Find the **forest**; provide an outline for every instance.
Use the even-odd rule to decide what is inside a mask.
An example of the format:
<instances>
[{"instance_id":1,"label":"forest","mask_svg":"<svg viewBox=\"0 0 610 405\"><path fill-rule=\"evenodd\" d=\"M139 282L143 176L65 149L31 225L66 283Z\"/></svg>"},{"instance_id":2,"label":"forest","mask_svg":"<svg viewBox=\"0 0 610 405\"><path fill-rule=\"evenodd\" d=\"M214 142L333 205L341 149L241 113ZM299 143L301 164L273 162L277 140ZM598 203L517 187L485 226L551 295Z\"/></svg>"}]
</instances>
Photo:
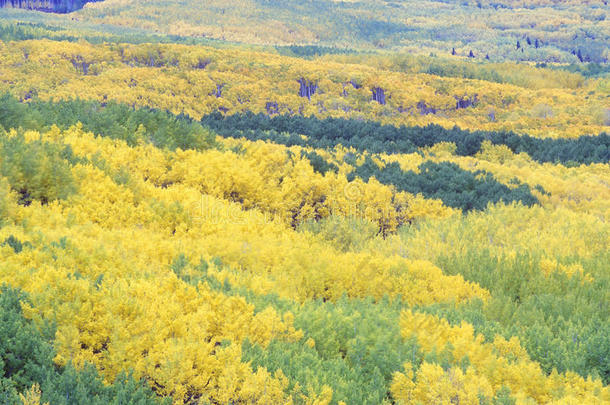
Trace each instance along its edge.
<instances>
[{"instance_id":1,"label":"forest","mask_svg":"<svg viewBox=\"0 0 610 405\"><path fill-rule=\"evenodd\" d=\"M70 13L83 7L86 2L91 1L101 1L99 0L25 0L2 0L0 3L0 8L15 8L56 13Z\"/></svg>"},{"instance_id":2,"label":"forest","mask_svg":"<svg viewBox=\"0 0 610 405\"><path fill-rule=\"evenodd\" d=\"M204 2L106 0L62 10L20 5L0 9L0 403L10 405L399 404L610 404L610 140L607 6L601 0L359 1L230 0Z\"/></svg>"}]
</instances>

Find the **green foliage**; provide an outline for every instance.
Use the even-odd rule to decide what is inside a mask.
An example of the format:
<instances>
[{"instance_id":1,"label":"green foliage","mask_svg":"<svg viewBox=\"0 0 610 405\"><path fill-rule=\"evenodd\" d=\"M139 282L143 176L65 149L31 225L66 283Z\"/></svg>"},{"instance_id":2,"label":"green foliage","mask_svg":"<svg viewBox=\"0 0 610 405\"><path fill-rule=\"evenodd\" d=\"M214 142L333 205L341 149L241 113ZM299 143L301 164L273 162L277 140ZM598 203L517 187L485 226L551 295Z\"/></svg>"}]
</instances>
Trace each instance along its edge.
<instances>
[{"instance_id":1,"label":"green foliage","mask_svg":"<svg viewBox=\"0 0 610 405\"><path fill-rule=\"evenodd\" d=\"M302 157L306 157L310 162L315 172L322 174L324 174L329 171L338 172L338 167L333 163L328 162L321 156L314 151L310 152L302 151L301 154Z\"/></svg>"},{"instance_id":2,"label":"green foliage","mask_svg":"<svg viewBox=\"0 0 610 405\"><path fill-rule=\"evenodd\" d=\"M561 70L565 70L573 73L577 73L585 77L602 77L610 73L610 65L606 63L601 64L599 63L592 63L578 64L574 63L569 65L560 65L541 63L537 63L536 67L556 69Z\"/></svg>"},{"instance_id":3,"label":"green foliage","mask_svg":"<svg viewBox=\"0 0 610 405\"><path fill-rule=\"evenodd\" d=\"M59 405L85 404L98 405L120 405L124 404L143 405L153 405L163 403L167 405L171 402L167 399L163 401L157 398L143 380L135 380L131 374L121 373L110 386L106 386L93 365L88 364L80 371L71 366L67 366L62 373L47 381L41 385L42 395L41 401Z\"/></svg>"},{"instance_id":4,"label":"green foliage","mask_svg":"<svg viewBox=\"0 0 610 405\"><path fill-rule=\"evenodd\" d=\"M12 189L19 194L19 204L29 205L34 199L44 204L59 199L65 199L76 191L75 183L72 175L70 163L63 158L64 152L58 145L40 141L26 142L22 134L12 137L0 135L0 174L6 178Z\"/></svg>"},{"instance_id":5,"label":"green foliage","mask_svg":"<svg viewBox=\"0 0 610 405\"><path fill-rule=\"evenodd\" d=\"M1 244L0 242L0 246L4 246L7 245L11 247L13 249L14 253L20 253L23 249L24 247L28 247L32 245L28 242L23 243L12 235L11 235L5 239Z\"/></svg>"},{"instance_id":6,"label":"green foliage","mask_svg":"<svg viewBox=\"0 0 610 405\"><path fill-rule=\"evenodd\" d=\"M175 115L168 112L149 108L135 109L124 104L114 102L102 103L91 101L76 100L55 102L33 101L27 104L21 103L12 96L6 94L0 97L0 125L6 129L17 128L43 130L55 125L62 129L66 129L80 122L85 130L98 135L126 141L130 146L134 146L139 142L149 142L159 148L178 149L205 149L215 146L215 135L185 115Z\"/></svg>"},{"instance_id":7,"label":"green foliage","mask_svg":"<svg viewBox=\"0 0 610 405\"><path fill-rule=\"evenodd\" d=\"M511 389L505 386L502 386L497 392L495 397L494 397L492 401L492 405L514 405L516 404L516 400L512 397L511 396Z\"/></svg>"},{"instance_id":8,"label":"green foliage","mask_svg":"<svg viewBox=\"0 0 610 405\"><path fill-rule=\"evenodd\" d=\"M21 405L20 400L18 394L14 388L11 380L1 378L0 381L0 403L10 405Z\"/></svg>"},{"instance_id":9,"label":"green foliage","mask_svg":"<svg viewBox=\"0 0 610 405\"><path fill-rule=\"evenodd\" d=\"M460 208L464 211L477 210L484 210L488 204L502 201L506 203L517 201L529 206L539 202L531 193L527 185L520 184L515 188L511 188L496 181L492 174L480 170L472 172L461 169L458 165L448 162L435 163L428 160L419 166L419 174L412 171L403 171L398 163L394 162L379 168L368 156L366 161L352 172L351 176L357 176L367 181L372 176L382 183L394 185L398 190L405 191L415 194L422 194L426 197L440 199L448 206Z\"/></svg>"},{"instance_id":10,"label":"green foliage","mask_svg":"<svg viewBox=\"0 0 610 405\"><path fill-rule=\"evenodd\" d=\"M222 281L213 276L208 274L209 263L202 258L201 258L198 265L192 265L186 255L182 254L175 257L170 265L170 268L178 278L187 283L196 287L201 283L206 284L213 290L221 292L228 295L242 295L242 289L234 288L226 279ZM217 257L214 264L218 267L222 267L222 265Z\"/></svg>"},{"instance_id":11,"label":"green foliage","mask_svg":"<svg viewBox=\"0 0 610 405\"><path fill-rule=\"evenodd\" d=\"M456 307L445 304L432 305L420 310L445 317L450 323L459 324L462 320L473 324L476 332L481 333L491 342L496 334L506 337L517 336L533 360L537 361L548 374L554 369L560 372L571 370L585 376L590 375L601 378L607 384L610 380L610 326L607 321L610 316L610 309L604 304L610 300L610 278L607 271L607 263L610 258L607 253L590 258L575 257L562 259L562 265L579 264L594 280L589 281L577 273L570 276L556 271L546 275L541 271L541 257L529 254L518 254L514 257L494 257L487 251L470 250L459 255L441 255L436 262L448 275L460 274L467 280L476 282L491 292L492 298L488 302L474 301Z\"/></svg>"},{"instance_id":12,"label":"green foliage","mask_svg":"<svg viewBox=\"0 0 610 405\"><path fill-rule=\"evenodd\" d=\"M55 371L52 361L54 354L48 339L54 335L50 329L41 332L30 322L23 317L21 302L25 300L25 295L19 291L2 286L0 290L0 379L7 402L2 401L2 403L11 403L10 399L17 399L17 393L28 389L36 382L46 381Z\"/></svg>"},{"instance_id":13,"label":"green foliage","mask_svg":"<svg viewBox=\"0 0 610 405\"><path fill-rule=\"evenodd\" d=\"M323 386L327 385L333 389L333 404L337 404L338 400L344 400L348 403L375 404L381 403L384 397L384 384L379 374L364 376L362 370L350 367L346 362L340 359L325 360L320 357L315 349L310 348L302 342L296 344L278 341L273 341L264 349L257 345L252 345L247 342L242 347L244 360L251 362L255 369L259 367L264 367L271 371L281 369L284 374L290 378L292 384L288 390L296 391L294 396L298 399L298 394L307 395L309 390L320 394ZM300 384L298 390L294 388L296 383ZM297 399L296 403L301 403Z\"/></svg>"},{"instance_id":14,"label":"green foliage","mask_svg":"<svg viewBox=\"0 0 610 405\"><path fill-rule=\"evenodd\" d=\"M309 387L319 393L323 385L329 385L333 390L333 404L343 401L349 404L378 404L388 399L388 389L393 372L401 370L405 361L411 361L416 369L421 364L422 356L414 340L404 341L400 334L398 319L402 305L399 301L391 302L385 299L375 303L371 299L361 300L354 300L343 298L334 303L317 301L307 303L295 311L295 326L305 332L302 342L292 343L274 341L265 349L245 341L243 347L243 359L250 362L255 368L264 367L271 371L281 369L291 380L291 390L298 383L302 393L306 393ZM306 342L309 338L316 342L314 347L309 347Z\"/></svg>"},{"instance_id":15,"label":"green foliage","mask_svg":"<svg viewBox=\"0 0 610 405\"><path fill-rule=\"evenodd\" d=\"M38 121L42 118L28 110L28 105L20 102L14 97L8 93L5 93L0 96L0 133L11 128L17 128L21 127L29 129L38 129Z\"/></svg>"},{"instance_id":16,"label":"green foliage","mask_svg":"<svg viewBox=\"0 0 610 405\"><path fill-rule=\"evenodd\" d=\"M10 405L22 404L17 394L27 390L35 383L41 387L42 394L41 403L47 402L54 405L105 405L110 404L115 405L128 404L137 405L170 404L169 398L163 401L157 398L145 382L136 380L130 375L122 374L109 386L105 384L93 365L88 364L80 371L69 365L62 368L53 365L54 350L51 343L55 333L54 328L47 325L41 330L23 316L21 304L28 301L26 296L18 290L2 286L0 290L0 403Z\"/></svg>"},{"instance_id":17,"label":"green foliage","mask_svg":"<svg viewBox=\"0 0 610 405\"><path fill-rule=\"evenodd\" d=\"M264 114L255 114L248 112L227 116L215 113L203 117L201 122L222 136L229 137L244 137L251 140L267 140L288 146L297 145L324 149L341 145L372 153L413 153L419 148L432 146L441 142L455 143L457 147L457 154L463 156L472 156L479 152L483 141L487 140L496 145L505 145L515 153L525 152L535 160L541 162L557 162L566 163L570 161L586 164L599 162L604 163L610 161L610 135L603 133L596 136L582 136L575 139L541 139L509 132L470 131L457 128L447 129L433 124L422 127L398 127L375 122L352 119L333 118L321 119L313 117L289 116L282 115L271 117ZM306 135L307 139L297 136Z\"/></svg>"}]
</instances>

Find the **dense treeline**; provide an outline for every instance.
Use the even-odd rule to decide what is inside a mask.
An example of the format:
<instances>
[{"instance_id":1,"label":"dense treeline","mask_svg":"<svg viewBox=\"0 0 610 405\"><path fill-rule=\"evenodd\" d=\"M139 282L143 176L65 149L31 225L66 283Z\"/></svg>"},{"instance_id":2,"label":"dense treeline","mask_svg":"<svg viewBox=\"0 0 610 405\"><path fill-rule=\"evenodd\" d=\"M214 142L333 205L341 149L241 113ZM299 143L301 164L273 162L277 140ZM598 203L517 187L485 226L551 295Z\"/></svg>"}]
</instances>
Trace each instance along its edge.
<instances>
[{"instance_id":1,"label":"dense treeline","mask_svg":"<svg viewBox=\"0 0 610 405\"><path fill-rule=\"evenodd\" d=\"M99 0L43 0L45 1L37 0L0 0L0 8L21 8L30 10L34 10L57 13L68 13L82 8L87 2L94 1L101 1Z\"/></svg>"},{"instance_id":2,"label":"dense treeline","mask_svg":"<svg viewBox=\"0 0 610 405\"><path fill-rule=\"evenodd\" d=\"M127 105L114 102L103 103L79 100L63 101L33 101L29 103L21 103L10 95L6 94L0 97L0 127L8 128L20 128L32 130L44 130L54 125L64 130L80 122L84 130L92 132L98 135L126 141L130 145L135 145L140 141L150 142L159 148L180 149L206 149L214 145L214 135L185 115L175 115L168 112L147 108L135 109Z\"/></svg>"},{"instance_id":3,"label":"dense treeline","mask_svg":"<svg viewBox=\"0 0 610 405\"><path fill-rule=\"evenodd\" d=\"M452 211L438 200L426 200L421 196L398 192L392 187L373 182L356 181L353 187L366 192L361 201L368 209L352 210L353 201L343 191L349 182L344 173L338 173L338 166L313 151L288 150L283 146L260 142L247 150L239 145L226 147L219 143L182 143L175 149L176 155L169 159L173 136L188 135L190 127L176 125L162 113L144 110L118 109L119 113L129 113L126 117L109 108L108 113L100 113L97 121L86 120L86 129L82 124L74 125L83 111L68 109L69 113L77 113L57 121L60 127L70 127L66 132L80 134L93 130L87 136L110 138L99 140L114 144L113 140L120 140L124 146L152 149L156 147L168 149L157 151L155 168L172 168L171 172L159 178L156 170L145 177L158 185L170 185L186 181L200 188L200 192L229 199L248 209L259 209L289 222L294 226L309 218L324 217L333 212L362 216L375 221L383 232L392 232L401 224L426 215L447 215ZM29 112L28 105L17 104L3 110L0 128L0 175L6 176L6 183L17 195L18 203L27 207L35 200L43 204L58 200L65 200L76 191L71 170L80 165L91 165L105 172L109 171L107 161L97 153L80 158L72 148L50 135L51 143L44 141L41 132L26 129L46 127L45 120L35 114L18 114L21 108ZM128 169L124 167L109 173L115 182L121 184L130 183ZM160 131L149 132L144 126L153 127L146 120L161 117ZM61 130L53 125L47 133L60 137ZM264 168L274 160L279 167L271 171ZM259 192L263 184L271 186L264 195ZM3 133L1 125L18 125ZM129 137L129 128L137 128L133 137ZM195 130L202 128L200 124L191 121ZM185 117L180 117L182 124L191 122ZM71 107L74 102L66 102L61 105ZM333 173L324 177L318 173ZM31 109L35 113L47 111ZM98 129L102 135L94 135ZM21 120L9 118L18 116Z\"/></svg>"},{"instance_id":4,"label":"dense treeline","mask_svg":"<svg viewBox=\"0 0 610 405\"><path fill-rule=\"evenodd\" d=\"M132 147L140 141L150 142L158 147L174 149L207 149L215 144L212 134L186 116L175 116L169 113L148 109L136 109L117 103L100 104L96 102L74 101L20 103L10 95L4 95L0 107L0 126L39 130L55 125L65 129L81 121L84 130L116 139L123 139ZM358 166L353 162L347 162L356 168L348 177L350 181L357 177L367 181L373 176L383 184L395 186L397 190L441 200L448 206L465 210L484 210L489 203L519 201L528 206L538 203L527 185L516 182L512 188L500 183L491 174L482 171L470 172L448 162L421 164L419 173L402 170L397 162L386 164L382 169L368 157L364 164ZM59 198L64 198L72 192L71 177L64 156L70 157L70 150L56 150L44 143L33 143L27 148L21 137L2 140L2 173L18 193L23 204L29 204L33 198L44 203ZM311 138L305 140L295 133L321 134L333 123L346 124L333 133L352 134L357 130L371 131L377 128L385 139L391 139L397 132L395 127L383 126L373 123L361 123L360 128L354 121L340 120L320 120L299 117L290 118L283 116L270 119L260 115L246 115L278 124L274 127L294 131L290 137L278 135L270 140L283 144L322 147L336 146L327 141L311 143ZM316 172L323 174L330 170L337 173L338 167L314 152L302 152L302 156L308 159ZM236 117L228 117L221 121L215 121L214 130L222 134L233 136L243 128L230 122ZM372 137L357 138L352 136L351 140L363 142L362 148L371 151L388 152L387 146L397 143L375 144ZM458 154L472 155L480 150L480 144L468 137L458 145ZM406 142L396 150L416 151L417 147L435 143L422 143L420 135L418 145ZM446 132L454 139L460 139L454 134L470 132L454 129ZM258 139L269 139L269 133L258 130ZM210 125L209 115L202 120L203 124ZM442 134L432 140L443 141ZM54 180L49 182L49 174L55 174ZM311 123L321 123L320 127L314 128ZM217 124L227 122L231 124L226 127ZM413 128L400 128L409 132ZM426 129L443 130L440 127Z\"/></svg>"},{"instance_id":5,"label":"dense treeline","mask_svg":"<svg viewBox=\"0 0 610 405\"><path fill-rule=\"evenodd\" d=\"M4 286L0 288L0 402L5 405L40 404L49 403L55 405L81 404L102 405L136 404L140 405L169 404L169 399L162 400L142 381L135 381L131 375L120 374L112 385L106 385L94 366L90 364L79 370L69 364L64 367L59 367L52 362L55 355L52 342L56 330L48 324L44 330L39 330L33 322L24 317L22 305L28 303L27 295L16 289ZM12 246L17 246L18 240L11 238Z\"/></svg>"},{"instance_id":6,"label":"dense treeline","mask_svg":"<svg viewBox=\"0 0 610 405\"><path fill-rule=\"evenodd\" d=\"M283 115L271 117L264 114L245 113L224 116L218 112L203 117L201 122L223 136L242 136L252 140L267 139L280 144L308 146L319 148L329 148L340 144L347 147L353 147L360 151L368 150L373 153L414 153L418 148L431 146L441 142L454 142L457 147L457 154L463 156L473 156L481 150L481 145L485 139L496 145L506 145L515 153L525 152L533 159L540 162L578 163L585 164L610 161L610 135L603 133L597 136L582 136L576 139L540 139L508 132L496 132L470 131L457 128L447 129L437 125L430 125L423 127L412 127L384 125L377 122L335 118L320 119L313 117L291 116ZM307 135L307 140L298 135Z\"/></svg>"},{"instance_id":7,"label":"dense treeline","mask_svg":"<svg viewBox=\"0 0 610 405\"><path fill-rule=\"evenodd\" d=\"M538 203L537 198L532 195L528 186L514 181L515 188L511 188L498 182L491 173L479 170L472 172L461 169L458 165L448 162L437 163L429 161L422 163L419 167L419 173L412 171L403 171L397 162L388 163L382 169L374 163L371 158L367 158L365 162L359 166L351 173L351 177L358 176L367 182L372 175L381 183L394 185L398 190L423 195L428 198L441 199L445 205L461 209L466 212L472 210L484 210L489 203L496 203L500 201L507 203L517 201L529 206Z\"/></svg>"}]
</instances>

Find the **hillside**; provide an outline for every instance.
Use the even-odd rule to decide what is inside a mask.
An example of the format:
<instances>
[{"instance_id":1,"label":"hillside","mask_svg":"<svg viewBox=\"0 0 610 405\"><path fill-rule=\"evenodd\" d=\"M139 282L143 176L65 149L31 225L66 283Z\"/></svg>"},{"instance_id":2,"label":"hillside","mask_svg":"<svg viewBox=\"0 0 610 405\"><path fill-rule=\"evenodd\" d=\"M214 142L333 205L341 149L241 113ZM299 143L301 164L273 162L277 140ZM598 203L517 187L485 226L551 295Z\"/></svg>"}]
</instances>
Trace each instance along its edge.
<instances>
[{"instance_id":1,"label":"hillside","mask_svg":"<svg viewBox=\"0 0 610 405\"><path fill-rule=\"evenodd\" d=\"M111 99L135 105L168 109L176 113L185 112L195 118L216 111L232 114L245 111L325 117L366 118L396 125L424 125L432 123L450 128L456 125L467 129L509 130L541 137L572 137L602 133L609 123L607 97L610 81L608 77L584 79L580 74L513 64L471 64L439 58L379 55L327 55L308 60L282 55L275 51L258 51L233 47L223 48L166 44L131 44L96 45L50 41L24 41L1 44L4 56L0 64L5 74L0 90L9 90L20 98L84 98L102 101ZM307 82L314 86L308 95L302 92ZM383 93L383 99L373 100L375 92Z\"/></svg>"},{"instance_id":2,"label":"hillside","mask_svg":"<svg viewBox=\"0 0 610 405\"><path fill-rule=\"evenodd\" d=\"M607 22L608 10L602 1L575 1L554 3L539 1L403 1L397 2L376 0L358 1L330 1L326 0L302 1L245 0L207 1L202 8L199 3L185 2L179 9L166 2L147 2L136 7L132 0L111 0L96 4L91 4L75 15L87 21L143 28L170 34L199 36L260 44L319 44L344 48L376 48L406 51L425 51L449 55L453 48L460 56L468 56L471 49L480 60L487 55L494 61L513 60L528 60L554 62L570 62L579 60L571 52L580 50L583 59L596 62L608 60L607 44L610 40L610 29ZM517 50L517 42L523 43Z\"/></svg>"},{"instance_id":3,"label":"hillside","mask_svg":"<svg viewBox=\"0 0 610 405\"><path fill-rule=\"evenodd\" d=\"M321 45L341 49L381 49L413 53L433 53L445 56L454 54L457 58L471 56L475 59L499 62L507 60L572 63L591 62L608 62L608 44L610 37L606 0L562 1L502 1L498 0L454 1L413 0L396 2L381 0L349 1L321 0L300 1L296 0L215 0L203 2L185 1L178 3L163 1L107 0L86 4L83 9L70 14L66 19L90 23L142 29L157 33L226 40L255 44L278 45Z\"/></svg>"},{"instance_id":4,"label":"hillside","mask_svg":"<svg viewBox=\"0 0 610 405\"><path fill-rule=\"evenodd\" d=\"M198 404L610 404L610 266L610 78L608 73L606 8L598 1L360 1L139 2L106 0L65 15L13 9L0 11L0 403L13 405Z\"/></svg>"}]
</instances>

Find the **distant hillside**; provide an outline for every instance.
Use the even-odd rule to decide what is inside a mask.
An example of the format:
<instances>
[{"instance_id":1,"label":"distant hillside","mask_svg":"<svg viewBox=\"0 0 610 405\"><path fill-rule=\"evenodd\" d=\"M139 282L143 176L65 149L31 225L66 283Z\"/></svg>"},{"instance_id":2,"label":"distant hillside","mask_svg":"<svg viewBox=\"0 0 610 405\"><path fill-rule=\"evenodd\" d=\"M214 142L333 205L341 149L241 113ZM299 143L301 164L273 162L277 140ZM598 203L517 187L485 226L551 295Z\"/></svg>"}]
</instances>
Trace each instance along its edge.
<instances>
[{"instance_id":1,"label":"distant hillside","mask_svg":"<svg viewBox=\"0 0 610 405\"><path fill-rule=\"evenodd\" d=\"M385 49L442 54L498 61L517 60L544 62L606 62L609 56L607 45L610 41L607 8L602 0L556 2L546 1L519 1L499 0L459 1L448 0L440 1L419 0L395 1L367 0L355 2L345 1L311 0L306 2L293 0L258 0L162 1L109 0L88 5L74 16L80 20L146 29L162 33L221 39L257 44L285 45L298 44L312 44L344 48Z\"/></svg>"}]
</instances>

